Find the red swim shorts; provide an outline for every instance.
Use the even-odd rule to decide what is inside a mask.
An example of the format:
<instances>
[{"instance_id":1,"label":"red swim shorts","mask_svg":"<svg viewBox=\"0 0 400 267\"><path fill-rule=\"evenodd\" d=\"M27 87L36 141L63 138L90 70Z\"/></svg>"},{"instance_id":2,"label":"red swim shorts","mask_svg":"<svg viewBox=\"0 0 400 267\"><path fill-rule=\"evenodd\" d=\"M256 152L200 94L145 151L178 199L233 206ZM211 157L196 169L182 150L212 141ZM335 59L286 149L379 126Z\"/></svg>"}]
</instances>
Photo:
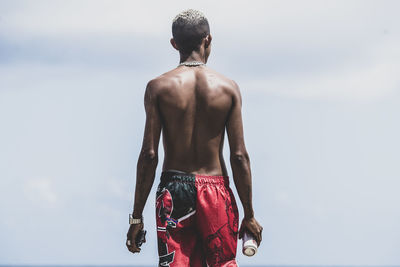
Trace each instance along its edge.
<instances>
[{"instance_id":1,"label":"red swim shorts","mask_svg":"<svg viewBox=\"0 0 400 267\"><path fill-rule=\"evenodd\" d=\"M156 212L159 266L183 267L220 266L238 266L235 259L236 255L238 228L238 210L234 196L229 186L229 177L193 174L172 170L162 172L156 196Z\"/></svg>"}]
</instances>

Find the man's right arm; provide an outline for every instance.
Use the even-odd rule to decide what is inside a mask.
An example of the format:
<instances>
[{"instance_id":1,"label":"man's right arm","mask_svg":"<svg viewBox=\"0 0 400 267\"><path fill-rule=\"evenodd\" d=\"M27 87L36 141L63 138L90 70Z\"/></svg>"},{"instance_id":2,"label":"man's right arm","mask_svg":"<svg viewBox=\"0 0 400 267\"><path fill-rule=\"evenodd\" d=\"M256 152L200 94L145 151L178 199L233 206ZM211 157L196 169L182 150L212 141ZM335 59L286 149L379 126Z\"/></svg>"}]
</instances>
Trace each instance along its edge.
<instances>
[{"instance_id":1,"label":"man's right arm","mask_svg":"<svg viewBox=\"0 0 400 267\"><path fill-rule=\"evenodd\" d=\"M226 125L227 132L230 149L230 161L232 169L234 182L244 210L244 218L239 233L239 237L242 237L244 229L248 231L254 235L259 245L262 238L261 234L262 228L255 219L252 203L252 182L249 156L245 147L243 130L242 115L241 111L242 103L241 93L238 86L234 81L234 88L232 96L232 105Z\"/></svg>"}]
</instances>

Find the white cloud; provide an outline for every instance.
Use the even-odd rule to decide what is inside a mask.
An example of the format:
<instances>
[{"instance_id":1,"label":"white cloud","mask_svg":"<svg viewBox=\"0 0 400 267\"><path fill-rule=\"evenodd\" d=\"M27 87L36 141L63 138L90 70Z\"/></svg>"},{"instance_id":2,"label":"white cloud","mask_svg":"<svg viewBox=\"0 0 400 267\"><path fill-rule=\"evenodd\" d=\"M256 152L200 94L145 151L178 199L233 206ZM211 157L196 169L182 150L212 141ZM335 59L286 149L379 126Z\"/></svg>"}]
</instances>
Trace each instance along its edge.
<instances>
[{"instance_id":1,"label":"white cloud","mask_svg":"<svg viewBox=\"0 0 400 267\"><path fill-rule=\"evenodd\" d=\"M400 68L400 50L394 49L400 45L392 41L378 46L374 50L370 51L368 56L372 56L372 62L365 63L361 61L356 64L341 65L334 69L319 73L312 72L286 76L282 75L266 79L245 81L242 83L241 87L251 90L260 90L267 93L290 97L313 99L368 102L378 100L382 98L390 96L395 92L400 90L400 77L397 72Z\"/></svg>"},{"instance_id":2,"label":"white cloud","mask_svg":"<svg viewBox=\"0 0 400 267\"><path fill-rule=\"evenodd\" d=\"M350 39L359 38L360 36L386 25L390 28L392 21L388 18L395 13L399 6L399 1L384 1L378 6L372 1L335 1L329 3L313 0L299 2L291 1L267 1L235 2L224 0L216 2L209 0L200 2L177 0L172 3L167 1L159 1L155 4L151 1L134 1L122 0L118 1L88 0L85 1L57 1L20 1L18 7L3 5L1 16L0 30L15 34L21 37L32 35L75 35L95 33L139 33L149 35L160 35L166 32L170 33L170 25L174 16L183 9L190 8L195 8L204 12L209 19L212 29L219 31L234 31L241 35L252 34L254 38L266 40L270 42L276 39L285 41L302 40L309 40L326 42L329 35ZM353 36L353 30L358 30L358 36ZM319 37L322 32L326 33Z\"/></svg>"},{"instance_id":3,"label":"white cloud","mask_svg":"<svg viewBox=\"0 0 400 267\"><path fill-rule=\"evenodd\" d=\"M52 179L46 178L32 178L26 180L23 187L23 191L27 198L34 203L41 203L53 205L57 203L58 197L54 188Z\"/></svg>"},{"instance_id":4,"label":"white cloud","mask_svg":"<svg viewBox=\"0 0 400 267\"><path fill-rule=\"evenodd\" d=\"M129 194L127 192L126 188L134 188L134 181L133 179L128 182L130 182L128 185L127 180L113 178L109 178L106 180L106 184L109 191L115 196L120 199L128 202L133 200L133 197Z\"/></svg>"}]
</instances>

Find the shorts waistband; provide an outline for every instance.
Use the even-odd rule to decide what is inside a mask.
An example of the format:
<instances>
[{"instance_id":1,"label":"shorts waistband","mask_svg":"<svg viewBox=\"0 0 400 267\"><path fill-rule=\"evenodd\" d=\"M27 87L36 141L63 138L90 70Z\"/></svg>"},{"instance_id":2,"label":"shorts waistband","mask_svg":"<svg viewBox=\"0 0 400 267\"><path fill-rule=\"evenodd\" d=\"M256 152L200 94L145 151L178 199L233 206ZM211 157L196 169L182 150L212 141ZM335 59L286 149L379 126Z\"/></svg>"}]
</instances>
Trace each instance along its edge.
<instances>
[{"instance_id":1,"label":"shorts waistband","mask_svg":"<svg viewBox=\"0 0 400 267\"><path fill-rule=\"evenodd\" d=\"M222 185L229 186L229 176L217 176L202 174L196 174L196 184L205 184Z\"/></svg>"},{"instance_id":2,"label":"shorts waistband","mask_svg":"<svg viewBox=\"0 0 400 267\"><path fill-rule=\"evenodd\" d=\"M172 181L176 181L189 183L202 184L207 184L222 185L229 186L229 176L217 175L198 174L188 173L180 171L174 170L165 170L167 171L162 171L161 176L161 181L163 182Z\"/></svg>"}]
</instances>

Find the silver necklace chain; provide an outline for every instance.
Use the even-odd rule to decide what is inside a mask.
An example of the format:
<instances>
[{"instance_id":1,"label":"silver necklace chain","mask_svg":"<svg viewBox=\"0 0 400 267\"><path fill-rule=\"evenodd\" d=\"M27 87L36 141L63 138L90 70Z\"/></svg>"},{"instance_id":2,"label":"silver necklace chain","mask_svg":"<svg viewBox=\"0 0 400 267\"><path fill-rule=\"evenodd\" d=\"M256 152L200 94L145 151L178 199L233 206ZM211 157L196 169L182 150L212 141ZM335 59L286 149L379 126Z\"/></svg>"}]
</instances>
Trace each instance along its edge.
<instances>
[{"instance_id":1,"label":"silver necklace chain","mask_svg":"<svg viewBox=\"0 0 400 267\"><path fill-rule=\"evenodd\" d=\"M207 65L203 62L199 61L192 61L190 62L183 62L178 65L179 66L183 66L181 65L188 66L192 66Z\"/></svg>"}]
</instances>

